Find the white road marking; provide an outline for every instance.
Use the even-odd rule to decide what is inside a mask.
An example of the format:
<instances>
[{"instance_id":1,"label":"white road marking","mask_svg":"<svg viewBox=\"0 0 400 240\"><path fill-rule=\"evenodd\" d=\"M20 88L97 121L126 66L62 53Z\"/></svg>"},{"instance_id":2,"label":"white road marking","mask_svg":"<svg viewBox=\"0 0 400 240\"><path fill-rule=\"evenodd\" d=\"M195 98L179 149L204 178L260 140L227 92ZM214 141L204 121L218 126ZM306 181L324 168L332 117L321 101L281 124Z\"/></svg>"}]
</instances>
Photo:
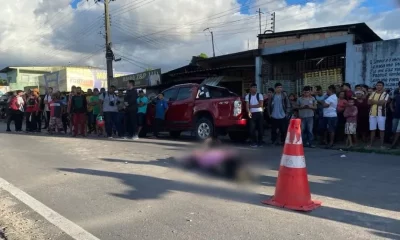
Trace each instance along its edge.
<instances>
[{"instance_id":1,"label":"white road marking","mask_svg":"<svg viewBox=\"0 0 400 240\"><path fill-rule=\"evenodd\" d=\"M0 188L3 189L31 208L33 210L42 216L48 221L63 231L72 238L76 240L100 240L71 221L67 219L51 209L29 195L11 184L4 179L0 178Z\"/></svg>"}]
</instances>

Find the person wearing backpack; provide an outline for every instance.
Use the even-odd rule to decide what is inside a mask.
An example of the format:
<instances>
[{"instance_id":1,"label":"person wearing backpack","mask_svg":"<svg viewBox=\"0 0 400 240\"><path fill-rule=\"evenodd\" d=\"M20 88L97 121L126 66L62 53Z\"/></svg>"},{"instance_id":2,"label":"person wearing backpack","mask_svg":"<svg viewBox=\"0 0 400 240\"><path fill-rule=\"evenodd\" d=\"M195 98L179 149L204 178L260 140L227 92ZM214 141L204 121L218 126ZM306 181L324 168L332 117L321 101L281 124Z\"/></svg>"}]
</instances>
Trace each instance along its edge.
<instances>
[{"instance_id":1,"label":"person wearing backpack","mask_svg":"<svg viewBox=\"0 0 400 240\"><path fill-rule=\"evenodd\" d=\"M258 147L262 145L264 132L263 131L263 123L264 119L263 114L263 107L264 99L262 94L258 93L257 92L257 85L252 83L251 87L250 92L245 98L246 104L246 108L249 116L250 128L250 133L252 142L251 146L254 147Z\"/></svg>"},{"instance_id":2,"label":"person wearing backpack","mask_svg":"<svg viewBox=\"0 0 400 240\"><path fill-rule=\"evenodd\" d=\"M268 110L268 114L271 118L271 138L272 144L281 145L285 140L287 131L287 127L288 119L290 111L290 102L287 94L283 91L283 87L281 83L275 83L275 92L271 98L267 110ZM280 142L277 140L278 136L277 132L278 128L280 135Z\"/></svg>"}]
</instances>

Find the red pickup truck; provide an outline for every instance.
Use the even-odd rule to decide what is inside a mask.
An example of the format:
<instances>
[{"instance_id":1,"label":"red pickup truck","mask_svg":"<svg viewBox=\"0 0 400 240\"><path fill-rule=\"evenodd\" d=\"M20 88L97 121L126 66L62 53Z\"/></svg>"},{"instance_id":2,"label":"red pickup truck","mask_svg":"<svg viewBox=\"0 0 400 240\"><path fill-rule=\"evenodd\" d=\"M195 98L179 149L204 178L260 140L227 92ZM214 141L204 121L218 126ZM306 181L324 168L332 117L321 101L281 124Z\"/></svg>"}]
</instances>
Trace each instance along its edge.
<instances>
[{"instance_id":1,"label":"red pickup truck","mask_svg":"<svg viewBox=\"0 0 400 240\"><path fill-rule=\"evenodd\" d=\"M176 138L180 136L181 132L186 131L191 131L198 139L202 140L214 135L224 135L228 134L232 141L245 141L248 137L247 122L244 105L243 101L241 97L225 88L207 85L191 84L180 84L172 87L163 91L164 98L168 103L169 107L165 116L165 123L163 127L164 131L169 132L172 137ZM147 133L151 131L151 127L155 116L155 100L149 102L146 118L146 125L140 133L140 137L145 137Z\"/></svg>"}]
</instances>

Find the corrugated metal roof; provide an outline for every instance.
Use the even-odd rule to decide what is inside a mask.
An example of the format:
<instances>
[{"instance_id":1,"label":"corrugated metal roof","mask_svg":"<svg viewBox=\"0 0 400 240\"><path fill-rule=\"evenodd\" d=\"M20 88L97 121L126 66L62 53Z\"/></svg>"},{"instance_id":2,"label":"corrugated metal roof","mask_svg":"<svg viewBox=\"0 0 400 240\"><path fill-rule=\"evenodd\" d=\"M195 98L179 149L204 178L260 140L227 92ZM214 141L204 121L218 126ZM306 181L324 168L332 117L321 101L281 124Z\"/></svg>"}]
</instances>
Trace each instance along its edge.
<instances>
[{"instance_id":1,"label":"corrugated metal roof","mask_svg":"<svg viewBox=\"0 0 400 240\"><path fill-rule=\"evenodd\" d=\"M213 77L207 78L200 84L203 85L216 86L221 82L224 77L225 76L219 76L217 77Z\"/></svg>"}]
</instances>

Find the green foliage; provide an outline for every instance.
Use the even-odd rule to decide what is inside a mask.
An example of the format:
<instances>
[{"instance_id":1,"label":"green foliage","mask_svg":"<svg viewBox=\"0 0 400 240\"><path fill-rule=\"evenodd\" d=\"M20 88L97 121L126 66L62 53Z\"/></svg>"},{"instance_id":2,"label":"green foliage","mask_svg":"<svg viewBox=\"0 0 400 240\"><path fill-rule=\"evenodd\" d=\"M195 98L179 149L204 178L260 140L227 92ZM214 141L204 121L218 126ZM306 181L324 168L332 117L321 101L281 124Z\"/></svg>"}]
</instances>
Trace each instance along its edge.
<instances>
[{"instance_id":1,"label":"green foliage","mask_svg":"<svg viewBox=\"0 0 400 240\"><path fill-rule=\"evenodd\" d=\"M207 54L203 53L202 53L197 57L204 58L208 58Z\"/></svg>"},{"instance_id":2,"label":"green foliage","mask_svg":"<svg viewBox=\"0 0 400 240\"><path fill-rule=\"evenodd\" d=\"M8 86L8 81L5 79L1 79L0 77L0 86Z\"/></svg>"}]
</instances>

